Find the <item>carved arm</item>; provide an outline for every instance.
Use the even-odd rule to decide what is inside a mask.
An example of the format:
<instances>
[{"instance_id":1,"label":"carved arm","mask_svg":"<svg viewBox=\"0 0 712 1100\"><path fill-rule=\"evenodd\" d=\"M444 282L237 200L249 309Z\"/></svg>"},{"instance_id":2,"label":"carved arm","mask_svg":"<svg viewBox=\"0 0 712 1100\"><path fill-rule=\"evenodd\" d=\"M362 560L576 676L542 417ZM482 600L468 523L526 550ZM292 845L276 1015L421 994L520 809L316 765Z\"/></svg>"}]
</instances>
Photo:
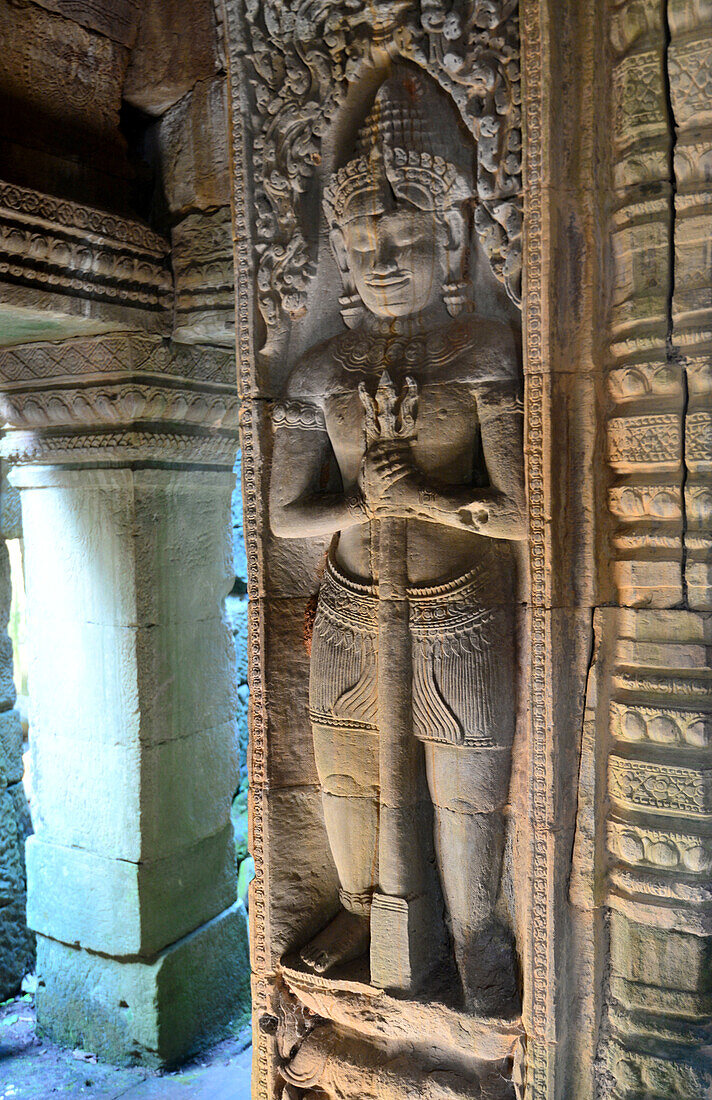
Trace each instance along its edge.
<instances>
[{"instance_id":1,"label":"carved arm","mask_svg":"<svg viewBox=\"0 0 712 1100\"><path fill-rule=\"evenodd\" d=\"M364 502L357 488L349 493L325 491L319 487L323 474L333 459L327 431L314 416L308 425L293 426L275 416L276 431L273 453L269 505L270 523L273 533L282 538L303 538L333 533L367 521Z\"/></svg>"}]
</instances>

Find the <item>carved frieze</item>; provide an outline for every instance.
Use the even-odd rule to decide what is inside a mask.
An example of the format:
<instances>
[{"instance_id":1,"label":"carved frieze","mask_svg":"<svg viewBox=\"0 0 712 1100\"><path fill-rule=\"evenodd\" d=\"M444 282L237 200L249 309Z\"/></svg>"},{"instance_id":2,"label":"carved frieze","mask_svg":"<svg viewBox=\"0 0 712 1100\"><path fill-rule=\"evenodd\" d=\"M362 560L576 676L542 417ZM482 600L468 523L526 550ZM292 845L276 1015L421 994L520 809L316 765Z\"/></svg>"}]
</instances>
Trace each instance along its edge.
<instances>
[{"instance_id":1,"label":"carved frieze","mask_svg":"<svg viewBox=\"0 0 712 1100\"><path fill-rule=\"evenodd\" d=\"M172 281L169 263L169 246L166 241L141 224L116 217L92 208L62 200L0 181L0 281L49 296L56 294L137 310L137 316L166 314L172 303Z\"/></svg>"},{"instance_id":2,"label":"carved frieze","mask_svg":"<svg viewBox=\"0 0 712 1100\"><path fill-rule=\"evenodd\" d=\"M113 335L56 344L37 344L0 351L0 411L6 427L2 453L15 464L43 461L55 464L85 462L156 460L232 466L236 446L238 405L233 362L230 352L183 347L149 336Z\"/></svg>"},{"instance_id":3,"label":"carved frieze","mask_svg":"<svg viewBox=\"0 0 712 1100\"><path fill-rule=\"evenodd\" d=\"M175 311L174 334L180 340L228 346L234 344L234 264L230 207L226 206L210 213L193 213L188 215L172 229L172 254L175 283Z\"/></svg>"}]
</instances>

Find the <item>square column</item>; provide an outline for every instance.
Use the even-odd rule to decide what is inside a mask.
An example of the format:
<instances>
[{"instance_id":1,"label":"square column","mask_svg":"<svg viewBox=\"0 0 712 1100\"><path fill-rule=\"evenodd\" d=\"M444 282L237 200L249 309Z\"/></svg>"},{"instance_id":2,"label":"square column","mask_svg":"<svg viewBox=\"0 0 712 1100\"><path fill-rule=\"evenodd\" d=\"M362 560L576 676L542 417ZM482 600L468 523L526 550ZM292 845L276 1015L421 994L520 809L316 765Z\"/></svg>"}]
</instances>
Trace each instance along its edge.
<instances>
[{"instance_id":1,"label":"square column","mask_svg":"<svg viewBox=\"0 0 712 1100\"><path fill-rule=\"evenodd\" d=\"M55 1041L83 1047L115 1062L174 1064L220 1036L247 1010L249 982L245 912L236 898L236 865L229 807L238 785L234 651L222 604L233 583L230 512L235 433L196 431L195 422L186 429L130 425L112 436L108 451L77 432L73 448L66 436L10 437L8 449L36 460L15 467L11 479L21 492L25 549L32 712L31 748L35 834L27 845L28 923L38 936L38 1022Z\"/></svg>"}]
</instances>

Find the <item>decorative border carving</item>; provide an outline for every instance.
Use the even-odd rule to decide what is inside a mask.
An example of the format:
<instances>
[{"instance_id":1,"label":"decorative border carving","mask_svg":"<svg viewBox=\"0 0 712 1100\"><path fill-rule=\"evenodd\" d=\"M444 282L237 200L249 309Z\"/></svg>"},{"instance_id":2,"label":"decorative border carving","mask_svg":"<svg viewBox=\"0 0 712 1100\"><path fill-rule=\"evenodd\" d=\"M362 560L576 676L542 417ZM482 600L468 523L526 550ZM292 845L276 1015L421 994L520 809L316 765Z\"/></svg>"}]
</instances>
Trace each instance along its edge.
<instances>
[{"instance_id":1,"label":"decorative border carving","mask_svg":"<svg viewBox=\"0 0 712 1100\"><path fill-rule=\"evenodd\" d=\"M37 390L37 384L63 379L87 380L93 377L112 378L128 374L168 376L193 380L235 392L235 364L233 352L220 349L208 349L177 344L155 337L136 334L108 335L50 343L37 343L20 347L0 349L0 385L5 395L16 388Z\"/></svg>"},{"instance_id":2,"label":"decorative border carving","mask_svg":"<svg viewBox=\"0 0 712 1100\"><path fill-rule=\"evenodd\" d=\"M172 461L233 467L237 444L238 399L234 379L234 362L229 352L182 347L154 337L124 334L50 344L39 344L0 350L0 414L7 425L1 453L17 464L39 462Z\"/></svg>"},{"instance_id":3,"label":"decorative border carving","mask_svg":"<svg viewBox=\"0 0 712 1100\"><path fill-rule=\"evenodd\" d=\"M530 942L527 1036L527 1065L526 1092L528 1100L548 1100L554 1076L553 1059L548 1039L552 1023L550 1000L553 983L550 958L552 899L550 895L553 857L549 825L552 782L548 737L551 724L547 686L552 674L548 641L547 614L547 578L550 559L546 522L547 511L545 481L545 425L548 421L548 390L543 353L544 331L543 187L543 131L544 123L542 61L544 47L542 21L545 16L541 0L521 0L522 37L524 234L523 275L523 326L525 357L525 435L527 442L527 480L529 520L530 617L531 621L529 671L530 729L530 803L532 822L532 887L529 918Z\"/></svg>"},{"instance_id":4,"label":"decorative border carving","mask_svg":"<svg viewBox=\"0 0 712 1100\"><path fill-rule=\"evenodd\" d=\"M0 181L0 277L48 291L110 302L151 311L169 310L172 304L172 276L170 271L168 242L144 226L103 212Z\"/></svg>"},{"instance_id":5,"label":"decorative border carving","mask_svg":"<svg viewBox=\"0 0 712 1100\"><path fill-rule=\"evenodd\" d=\"M0 180L0 216L13 215L22 215L40 220L55 228L61 227L90 233L122 245L129 245L160 257L168 256L170 246L166 239L139 223L112 215L98 209L48 195Z\"/></svg>"},{"instance_id":6,"label":"decorative border carving","mask_svg":"<svg viewBox=\"0 0 712 1100\"><path fill-rule=\"evenodd\" d=\"M0 445L0 455L14 465L41 464L61 465L88 462L94 465L110 462L170 462L233 468L238 446L237 433L191 435L186 433L146 429L129 429L109 432L45 435L23 432L8 432Z\"/></svg>"}]
</instances>

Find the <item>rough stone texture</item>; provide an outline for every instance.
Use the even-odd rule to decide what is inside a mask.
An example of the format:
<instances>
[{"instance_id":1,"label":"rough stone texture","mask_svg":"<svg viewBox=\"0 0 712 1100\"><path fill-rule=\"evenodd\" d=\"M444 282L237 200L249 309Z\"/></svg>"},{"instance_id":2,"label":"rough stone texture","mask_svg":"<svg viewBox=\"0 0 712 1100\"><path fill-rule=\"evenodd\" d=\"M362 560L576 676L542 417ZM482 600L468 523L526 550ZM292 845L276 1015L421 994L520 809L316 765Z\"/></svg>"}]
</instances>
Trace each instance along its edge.
<instances>
[{"instance_id":1,"label":"rough stone texture","mask_svg":"<svg viewBox=\"0 0 712 1100\"><path fill-rule=\"evenodd\" d=\"M109 175L127 179L131 176L125 144L118 127L122 83L128 60L127 48L59 13L47 11L29 2L11 3L7 0L0 7L0 33L6 45L0 65L0 89L5 107L0 125L0 146L3 152L4 178L32 186L26 177L30 170L39 174L39 187L50 189L52 165L58 161L66 166L59 174L59 183L77 183L69 192L81 200L96 198L100 190L118 192L108 181ZM86 166L84 177L67 163L79 157ZM33 149L34 169L22 150Z\"/></svg>"},{"instance_id":2,"label":"rough stone texture","mask_svg":"<svg viewBox=\"0 0 712 1100\"><path fill-rule=\"evenodd\" d=\"M228 807L237 826L241 898L252 869L245 832L248 707L252 726L250 844L256 877L250 887L258 1099L512 1096L529 1100L700 1100L710 1089L710 5L700 0L135 3L132 0L5 0L0 121L0 343L136 328L229 348L234 337L231 243L234 237L247 553L241 551L226 624L221 599L232 587L226 491L172 496L147 474L128 508L125 462L229 470L234 454L234 366L143 336L0 354L5 446L16 461L101 465L105 487L74 506L83 473L54 504L45 496L44 553L29 556L46 635L36 641L41 834L29 847L43 942L42 1016L64 1041L158 1062L194 1046L206 1015L202 1001L171 1018L194 974L182 965L104 957L104 949L154 951L209 918L235 896ZM465 377L482 403L487 372L519 356L525 377L526 536L519 552L500 547L518 614L497 640L494 678L463 690L470 719L484 699L499 736L518 711L509 787L484 747L426 746L429 786L419 777L389 786L372 729L403 730L411 683L428 702L418 720L446 726L474 631L455 645L440 622L432 667L404 649L404 577L384 568L407 562L422 583L463 572L462 525L497 519L492 500L456 498L432 523L445 486L462 486L478 466L463 405L453 398ZM8 644L0 643L0 797L7 957L19 966L22 851L29 828L16 755ZM422 127L402 126L388 103L376 124L396 147L366 174L354 159L357 134L397 56L442 96ZM450 315L469 298L467 268L478 310L476 340L430 395L423 377L441 369L459 325L442 315L441 342L412 344L397 286L440 291ZM400 598L382 620L379 658L366 594L346 588L329 614L325 559L331 548L347 575L382 576ZM496 446L508 438L505 404L476 430L485 456L470 497L497 483ZM448 910L453 948L416 950L419 931L435 929L432 906ZM391 499L368 546L355 535L387 480ZM416 965L429 952L436 971L417 988L393 997L373 981L416 986ZM437 850L426 844L389 863L417 822L429 838L436 816ZM428 514L427 538L398 538L403 509ZM364 441L400 432L399 445L363 463ZM310 727L308 680L334 691ZM376 877L375 951L359 955ZM233 987L213 975L217 1017L228 1016ZM166 243L140 224L149 213L171 238L174 295ZM409 883L423 853L427 907ZM469 943L458 916L490 918ZM365 203L364 178L383 182L375 211ZM482 317L516 333L488 342ZM59 677L58 653L88 655ZM227 66L214 37L227 13ZM435 118L435 166L421 149ZM56 535L79 524L78 553ZM435 485L412 481L403 452ZM68 873L54 906L44 885ZM435 337L430 301L416 324ZM373 317L402 315L383 337ZM347 888L351 871L369 865L365 883ZM179 993L169 998L159 976L170 970ZM510 493L521 452L504 463ZM459 969L469 1004L454 1004ZM231 688L231 644L239 654L238 678Z\"/></svg>"},{"instance_id":3,"label":"rough stone texture","mask_svg":"<svg viewBox=\"0 0 712 1100\"><path fill-rule=\"evenodd\" d=\"M165 113L156 125L156 139L163 167L165 198L171 214L185 214L192 211L228 206L230 197L226 116L226 85L224 77L201 80L183 99Z\"/></svg>"},{"instance_id":4,"label":"rough stone texture","mask_svg":"<svg viewBox=\"0 0 712 1100\"><path fill-rule=\"evenodd\" d=\"M66 470L59 467L25 468L12 474L22 493L33 701L33 781L37 834L29 848L30 921L43 938L44 993L39 1006L40 1022L65 1042L80 1028L83 1008L75 998L57 1015L70 978L52 968L67 943L102 954L72 954L104 1009L92 1018L94 1049L107 1056L160 1063L187 1055L240 1010L243 988L233 978L244 962L235 928L244 920L241 909L222 919L215 916L236 898L236 870L229 810L239 777L235 725L234 652L222 605L232 581L230 511L233 476L229 470ZM130 1005L136 996L145 1007L138 1010L145 1033L134 1051L131 1031L110 1018L123 998ZM212 969L203 965L205 985L191 992L195 951L212 951L227 977L209 993ZM135 993L111 1000L108 992L124 970ZM189 933L193 936L179 963L169 949ZM124 958L152 958L163 950L159 961L121 962ZM84 654L66 666L65 653ZM219 963L220 950L234 956Z\"/></svg>"},{"instance_id":5,"label":"rough stone texture","mask_svg":"<svg viewBox=\"0 0 712 1100\"><path fill-rule=\"evenodd\" d=\"M235 898L236 882L233 830L229 827L165 859L134 863L127 860L108 860L97 853L46 842L36 836L27 844L28 922L41 935L115 956L149 956L188 933L229 906ZM91 908L86 906L86 897L92 896Z\"/></svg>"},{"instance_id":6,"label":"rough stone texture","mask_svg":"<svg viewBox=\"0 0 712 1100\"><path fill-rule=\"evenodd\" d=\"M173 258L176 292L176 315L174 331L177 340L228 345L234 345L234 267L231 210L228 206L213 212L189 214L172 229Z\"/></svg>"},{"instance_id":7,"label":"rough stone texture","mask_svg":"<svg viewBox=\"0 0 712 1100\"><path fill-rule=\"evenodd\" d=\"M37 1007L39 1027L56 1041L96 1053L101 1057L123 1064L169 1065L181 1061L239 1025L247 998L247 930L243 906L239 902L147 962L130 962L103 957L39 936L38 941L38 980Z\"/></svg>"},{"instance_id":8,"label":"rough stone texture","mask_svg":"<svg viewBox=\"0 0 712 1100\"><path fill-rule=\"evenodd\" d=\"M150 115L161 115L190 92L198 81L209 80L216 74L220 62L213 5L199 0L187 0L179 4L167 4L160 0L147 0L141 7L140 28L126 75L123 91L124 97L129 103Z\"/></svg>"},{"instance_id":9,"label":"rough stone texture","mask_svg":"<svg viewBox=\"0 0 712 1100\"><path fill-rule=\"evenodd\" d=\"M462 214L474 191L470 167L476 155L448 105L446 68L431 67L432 82L403 69L381 69L358 81L359 25L345 35L353 87L336 90L337 46L313 10L298 26L255 10L248 12L250 56L259 89L244 141L253 149L255 219L234 226L238 241L255 233L256 296L265 326L240 352L252 683L251 844L256 874L250 895L256 1016L267 1013L258 1061L255 1088L260 1098L312 1089L334 1096L439 1094L439 1084L428 1084L436 1058L453 1097L478 1096L496 1078L494 1096L513 1096L512 1065L466 1066L444 1041L446 1003L466 1016L519 1018L510 911L502 900L505 828L517 692L514 650L515 543L525 535L517 314L501 285L516 300L516 180L509 179L512 219L489 249L484 200L479 224L490 267ZM400 1066L394 1036L379 1033L380 1049L356 1010L348 1036L340 1033L332 997L355 982L399 991L411 1022L421 1002L435 1002L427 1041L411 1027L412 1063ZM310 20L314 49L305 64L323 99L333 93L345 116L337 129L300 113L300 45ZM324 1026L312 1029L304 987L288 982L293 1004L282 982L292 972L313 974ZM413 30L410 11L396 14L423 48L435 50L439 23ZM375 35L389 35L389 16L363 11L363 23ZM465 269L476 271L484 316L474 316ZM496 8L492 22L516 51L504 11ZM250 314L252 287L243 281L237 308ZM478 418L483 468L473 452L472 423ZM473 22L459 49L479 49ZM505 95L500 105L503 133L512 124ZM495 653L502 684L483 668ZM411 208L404 199L410 188L425 190ZM494 146L486 170L498 173ZM270 464L269 520L264 509ZM512 156L501 174L517 173ZM241 107L235 91L232 125ZM278 543L295 539L294 554ZM311 165L326 168L310 181Z\"/></svg>"},{"instance_id":10,"label":"rough stone texture","mask_svg":"<svg viewBox=\"0 0 712 1100\"><path fill-rule=\"evenodd\" d=\"M107 37L127 47L133 47L136 38L141 8L139 0L34 0L40 7L63 16L84 27Z\"/></svg>"},{"instance_id":11,"label":"rough stone texture","mask_svg":"<svg viewBox=\"0 0 712 1100\"><path fill-rule=\"evenodd\" d=\"M4 456L21 470L34 716L31 734L38 834L29 845L31 918L42 938L40 1017L62 1040L76 1046L80 1032L101 1055L160 1064L184 1057L219 1034L244 1005L247 989L244 911L231 906L237 889L230 806L239 782L234 651L223 602L233 585L229 512L237 428L225 99L219 17L211 0L172 5L134 0L9 0L0 7L2 119L0 123L0 385ZM4 639L5 589L0 590L0 784L4 881L0 921L3 996L14 991L23 972L24 846L31 829L22 789L9 641ZM3 489L2 536L21 537L17 494ZM175 320L176 338L204 345L192 349L167 341ZM175 264L170 256L170 227L175 227Z\"/></svg>"}]
</instances>

